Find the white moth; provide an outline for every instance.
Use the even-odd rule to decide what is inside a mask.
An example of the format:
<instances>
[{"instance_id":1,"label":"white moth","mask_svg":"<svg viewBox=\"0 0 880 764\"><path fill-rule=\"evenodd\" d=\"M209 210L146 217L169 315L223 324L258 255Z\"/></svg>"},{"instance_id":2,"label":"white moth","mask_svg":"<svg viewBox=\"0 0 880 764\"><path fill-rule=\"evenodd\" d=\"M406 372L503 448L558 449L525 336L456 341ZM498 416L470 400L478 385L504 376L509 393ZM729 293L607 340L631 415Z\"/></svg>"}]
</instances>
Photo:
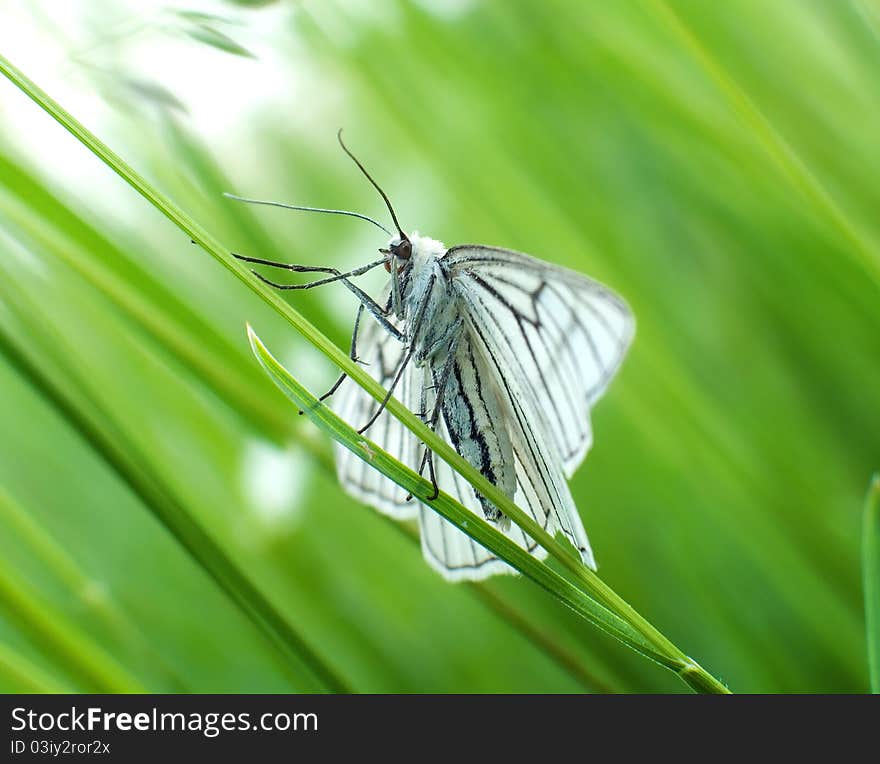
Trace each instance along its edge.
<instances>
[{"instance_id":1,"label":"white moth","mask_svg":"<svg viewBox=\"0 0 880 764\"><path fill-rule=\"evenodd\" d=\"M590 411L619 367L634 333L634 319L625 302L606 287L580 274L510 250L480 245L447 246L429 237L403 232L387 197L343 144L344 149L384 197L398 232L381 251L383 258L344 275L333 269L283 265L252 258L241 259L300 272L317 270L333 275L307 285L272 285L300 289L340 280L361 299L352 342L352 354L378 382L395 395L551 535L560 532L577 548L584 563L595 569L594 556L566 481L580 464L591 444ZM449 580L475 580L514 570L476 542L341 445L336 452L337 473L346 492L398 520L417 518L420 527L422 551L428 563ZM397 459L422 474L426 467L437 488L451 495L472 512L491 521L519 545L540 558L547 553L445 463L436 458L376 400L343 376L325 397L333 394L337 413ZM391 276L383 301L373 301L349 279L383 264ZM365 308L376 320L360 322Z\"/></svg>"}]
</instances>

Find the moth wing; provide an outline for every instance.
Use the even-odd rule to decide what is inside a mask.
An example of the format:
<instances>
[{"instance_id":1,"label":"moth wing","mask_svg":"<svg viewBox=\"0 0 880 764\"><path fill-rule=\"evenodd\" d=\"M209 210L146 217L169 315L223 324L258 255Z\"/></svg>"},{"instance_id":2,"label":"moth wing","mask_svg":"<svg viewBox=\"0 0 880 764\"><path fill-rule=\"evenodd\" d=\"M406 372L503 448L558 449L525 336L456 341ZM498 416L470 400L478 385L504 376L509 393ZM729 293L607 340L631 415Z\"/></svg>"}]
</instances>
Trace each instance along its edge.
<instances>
[{"instance_id":1,"label":"moth wing","mask_svg":"<svg viewBox=\"0 0 880 764\"><path fill-rule=\"evenodd\" d=\"M355 498L399 520L418 516L421 532L421 544L425 559L448 580L479 580L496 574L515 572L509 566L431 509L416 500L406 501L407 492L347 449L336 444L336 461L338 477L345 490ZM403 361L406 347L376 323L372 322L364 327L358 342L358 354L371 376L387 389ZM376 420L365 435L393 456L414 470L419 470L423 449L418 440L385 410ZM430 411L436 401L429 366L417 367L411 362L403 373L397 389L399 399L413 412ZM375 412L379 403L348 378L334 397L334 409L340 417L355 427L367 422ZM443 461L434 458L435 474L440 489L452 496L481 518L483 511L472 487ZM536 545L514 526L514 539L533 552ZM441 416L436 433L446 441L451 441Z\"/></svg>"},{"instance_id":2,"label":"moth wing","mask_svg":"<svg viewBox=\"0 0 880 764\"><path fill-rule=\"evenodd\" d=\"M515 570L469 536L426 505L419 504L419 520L422 551L426 561L446 579L450 581L481 580L497 574L514 574ZM448 465L436 456L434 462L435 477L440 490L448 494L477 516L483 518L483 511L472 486ZM546 551L514 524L502 531L516 543L540 559L546 558ZM445 440L450 441L442 418L437 428L437 434Z\"/></svg>"},{"instance_id":3,"label":"moth wing","mask_svg":"<svg viewBox=\"0 0 880 764\"><path fill-rule=\"evenodd\" d=\"M503 421L496 424L506 428L512 444L516 478L515 503L552 536L560 530L579 551L585 563L594 568L595 564L583 525L563 476L559 473L554 447L546 442L541 431L534 431L530 426L527 413L529 406L523 401L529 392L521 390L512 379L501 378L499 369L478 338L468 332L462 340L472 345L474 355L481 354L482 366L492 378L483 380L485 385L495 385L503 411ZM495 574L515 572L508 565L429 508L422 505L419 513L423 553L427 561L448 580L479 580ZM434 458L435 476L439 487L479 517L483 517L483 511L472 486L442 460ZM504 531L507 536L539 559L546 558L546 551L516 525L511 523ZM437 432L445 441L451 441L442 417L438 423ZM460 360L465 363L472 353L460 352ZM472 407L479 404L477 398L467 402Z\"/></svg>"},{"instance_id":4,"label":"moth wing","mask_svg":"<svg viewBox=\"0 0 880 764\"><path fill-rule=\"evenodd\" d=\"M443 259L464 302L471 324L496 360L499 375L519 381L523 388L533 391L532 411L526 412L528 422L544 431L545 440L555 448L566 476L570 476L583 459L592 442L590 409L604 392L623 360L634 333L635 321L627 304L607 287L576 272L544 262L523 253L480 245L463 245L450 248Z\"/></svg>"}]
</instances>

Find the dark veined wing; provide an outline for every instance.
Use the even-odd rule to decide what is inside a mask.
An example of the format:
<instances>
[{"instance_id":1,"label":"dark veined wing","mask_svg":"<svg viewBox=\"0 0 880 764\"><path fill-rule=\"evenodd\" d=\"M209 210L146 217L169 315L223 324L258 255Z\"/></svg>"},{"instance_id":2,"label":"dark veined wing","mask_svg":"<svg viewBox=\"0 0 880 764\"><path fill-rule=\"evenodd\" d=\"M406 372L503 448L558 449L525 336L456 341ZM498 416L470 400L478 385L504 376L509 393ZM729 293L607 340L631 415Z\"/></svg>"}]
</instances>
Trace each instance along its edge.
<instances>
[{"instance_id":1,"label":"dark veined wing","mask_svg":"<svg viewBox=\"0 0 880 764\"><path fill-rule=\"evenodd\" d=\"M399 520L418 516L423 554L430 565L449 580L478 580L497 574L515 572L509 566L431 509L417 500L406 501L407 492L341 445L335 447L337 472L341 485L353 497ZM358 355L371 375L387 389L397 372L405 354L405 346L374 321L364 323L358 343ZM412 469L418 470L423 449L416 437L385 410L364 435ZM436 393L428 363L420 368L410 362L397 387L398 398L413 412L432 411ZM355 427L367 422L379 403L348 378L334 396L333 408L340 417ZM434 457L435 475L439 488L457 500L477 516L483 517L483 510L472 486L440 459ZM546 553L514 525L506 532L514 541L536 555L543 557ZM441 439L451 442L442 416L436 430ZM533 514L537 521L547 520L537 502Z\"/></svg>"},{"instance_id":2,"label":"dark veined wing","mask_svg":"<svg viewBox=\"0 0 880 764\"><path fill-rule=\"evenodd\" d=\"M450 248L442 261L464 302L472 326L479 328L488 351L497 359L499 374L534 392L534 410L525 412L532 427L542 426L545 439L555 447L566 475L570 476L584 457L592 442L589 409L601 396L620 365L633 336L636 323L626 303L608 288L578 273L514 251L481 245L463 245Z\"/></svg>"},{"instance_id":3,"label":"dark veined wing","mask_svg":"<svg viewBox=\"0 0 880 764\"><path fill-rule=\"evenodd\" d=\"M508 565L428 507L415 500L406 501L406 492L344 447L336 445L337 474L345 490L354 497L397 519L419 518L423 553L428 563L449 580L479 580L494 575L515 572ZM510 389L498 390L513 445L517 482L515 500L540 525L552 534L559 529L583 552L585 560L592 565L586 538L564 480L549 463L546 444L523 432L522 411L513 411L511 400L517 397ZM387 389L404 358L405 346L374 322L367 320L363 325L358 344L358 355L371 375ZM389 413L382 412L365 436L414 470L418 469L423 450L418 440ZM411 363L404 372L397 390L398 398L413 412L432 411L435 393L433 374L439 373L427 364L420 368ZM368 421L379 404L352 380L345 380L333 398L333 407L340 417L355 427ZM440 459L434 457L435 475L440 489L457 500L478 517L485 516L472 486ZM511 524L503 531L516 543L543 560L547 553L516 526ZM487 358L480 371L487 384L493 384L494 369ZM437 434L448 443L450 438L442 416L437 425ZM467 335L460 346L462 357L467 357L465 350L473 340Z\"/></svg>"},{"instance_id":4,"label":"dark veined wing","mask_svg":"<svg viewBox=\"0 0 880 764\"><path fill-rule=\"evenodd\" d=\"M346 491L356 498L397 519L414 518L418 512L418 501L406 501L407 492L340 444L335 444L337 476ZM369 316L363 316L357 344L358 359L365 364L365 370L387 390L405 357L406 346ZM365 438L374 442L403 464L417 471L421 454L420 445L416 437L386 410L382 412L366 433ZM341 418L355 428L366 425L380 404L348 377L333 396L332 407ZM411 411L419 413L423 394L423 372L410 363L404 371L395 393L396 397Z\"/></svg>"},{"instance_id":5,"label":"dark veined wing","mask_svg":"<svg viewBox=\"0 0 880 764\"><path fill-rule=\"evenodd\" d=\"M422 551L427 562L449 581L482 580L493 575L516 573L513 569L488 550L427 506L419 504L419 521ZM441 459L434 457L435 477L440 490L450 495L478 517L483 518L483 511L472 486ZM505 532L518 544L542 559L547 553L516 526L511 526ZM443 420L438 423L437 432L445 441L450 440Z\"/></svg>"},{"instance_id":6,"label":"dark veined wing","mask_svg":"<svg viewBox=\"0 0 880 764\"><path fill-rule=\"evenodd\" d=\"M492 386L501 406L501 420L493 425L505 429L511 441L516 480L514 502L552 536L560 530L579 551L584 562L592 568L595 564L583 526L564 478L558 468L554 447L547 443L542 432L531 430L526 411L529 407L524 399L529 394L517 388L513 380L500 378L496 360L486 353L480 337L465 332L456 356L460 365L477 365L474 369L465 369L461 372L464 377L478 376L483 387ZM514 573L512 568L426 506L422 506L419 513L423 554L426 560L448 580L476 580L500 573ZM483 517L483 511L472 486L440 459L434 458L434 467L438 486L479 517ZM508 521L499 528L516 543L541 560L547 552L517 526ZM437 425L437 434L446 441L451 442L443 417ZM478 395L473 395L464 407L471 411L480 404ZM424 389L431 391L432 387L426 384Z\"/></svg>"}]
</instances>

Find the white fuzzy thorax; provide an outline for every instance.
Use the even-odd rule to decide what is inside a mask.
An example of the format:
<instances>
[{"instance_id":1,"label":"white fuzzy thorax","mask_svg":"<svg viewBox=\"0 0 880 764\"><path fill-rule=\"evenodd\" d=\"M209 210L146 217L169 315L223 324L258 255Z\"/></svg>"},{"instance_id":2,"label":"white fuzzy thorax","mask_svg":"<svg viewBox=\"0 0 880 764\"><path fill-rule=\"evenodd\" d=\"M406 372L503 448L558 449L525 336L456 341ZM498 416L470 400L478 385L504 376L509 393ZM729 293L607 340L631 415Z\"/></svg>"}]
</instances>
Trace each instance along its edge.
<instances>
[{"instance_id":1,"label":"white fuzzy thorax","mask_svg":"<svg viewBox=\"0 0 880 764\"><path fill-rule=\"evenodd\" d=\"M418 232L414 232L408 235L412 245L412 250L413 266L414 270L418 270L432 259L440 258L445 253L447 248L442 242L427 236L422 236Z\"/></svg>"}]
</instances>

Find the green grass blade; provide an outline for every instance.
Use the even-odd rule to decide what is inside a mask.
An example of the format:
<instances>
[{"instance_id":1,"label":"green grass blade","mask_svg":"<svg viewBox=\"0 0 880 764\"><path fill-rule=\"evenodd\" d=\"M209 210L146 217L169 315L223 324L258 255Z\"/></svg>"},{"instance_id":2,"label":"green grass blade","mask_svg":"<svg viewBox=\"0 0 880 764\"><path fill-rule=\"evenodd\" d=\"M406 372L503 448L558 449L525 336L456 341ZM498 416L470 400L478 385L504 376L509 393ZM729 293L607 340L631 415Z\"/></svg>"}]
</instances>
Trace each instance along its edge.
<instances>
[{"instance_id":1,"label":"green grass blade","mask_svg":"<svg viewBox=\"0 0 880 764\"><path fill-rule=\"evenodd\" d=\"M165 676L169 687L186 690L180 679L167 664L141 630L137 628L117 601L114 594L85 572L56 538L36 520L35 516L14 500L4 488L0 485L0 520L5 529L15 533L16 541L27 547L55 577L65 586L73 600L78 601L82 608L94 619L105 624L118 639L131 646Z\"/></svg>"},{"instance_id":2,"label":"green grass blade","mask_svg":"<svg viewBox=\"0 0 880 764\"><path fill-rule=\"evenodd\" d=\"M466 584L476 599L556 662L571 676L578 680L586 692L611 694L615 691L609 683L601 679L591 670L587 668L581 658L572 654L542 625L537 624L524 613L513 603L492 588L488 581L471 581ZM387 515L382 515L383 519L403 537L416 546L420 546L419 531L410 524L397 521ZM331 460L329 468L335 480L336 472Z\"/></svg>"},{"instance_id":3,"label":"green grass blade","mask_svg":"<svg viewBox=\"0 0 880 764\"><path fill-rule=\"evenodd\" d=\"M874 474L865 502L863 532L863 579L870 686L873 693L880 694L880 474Z\"/></svg>"},{"instance_id":4,"label":"green grass blade","mask_svg":"<svg viewBox=\"0 0 880 764\"><path fill-rule=\"evenodd\" d=\"M60 694L74 692L73 688L68 684L59 682L57 677L50 675L41 668L6 644L0 642L0 679L5 687L24 688L24 692Z\"/></svg>"},{"instance_id":5,"label":"green grass blade","mask_svg":"<svg viewBox=\"0 0 880 764\"><path fill-rule=\"evenodd\" d=\"M45 224L45 216L56 224L59 214L73 215L53 200L52 209L40 207L40 217L10 204L7 208L7 223L15 216L19 227L45 251L47 256L60 258L115 303L134 329L150 337L191 369L194 376L205 382L220 381L214 388L222 399L226 387L240 386L250 392L247 396L228 395L229 405L252 420L270 438L277 438L279 433L291 434L300 418L288 416L288 410L270 401L250 379L240 379L236 369L231 368L216 376L210 372L216 359L222 362L229 354L217 353L188 340L189 321L171 321L137 289L132 288L125 279L106 268L103 260L87 258L78 247ZM584 660L569 653L552 634L484 585L476 584L471 589L480 601L578 680L586 691L612 691L586 667ZM335 476L335 470L325 440L306 437L301 431L298 440L329 475ZM214 176L217 170L213 165L205 169L206 158L201 157L200 175L209 174L214 189L231 187ZM82 588L54 565L55 559L48 555L45 560L75 592ZM419 541L404 526L389 519L389 523L418 547ZM30 203L43 190L36 183L27 185L27 198ZM268 416L248 416L248 408L254 403L259 403ZM0 182L4 174L11 175L16 169L0 157ZM113 601L87 602L89 608L105 607L112 609ZM20 188L28 179L19 170L13 179ZM189 141L186 146L189 157L198 152L200 146ZM139 632L127 627L128 642L138 641ZM27 537L32 538L44 532L32 527ZM0 512L14 505L4 503L0 492ZM122 612L112 619L121 627ZM14 516L19 520L24 520L23 510ZM98 617L107 617L109 613L97 612ZM262 372L253 367L262 380ZM143 274L136 280L142 285ZM236 211L247 208L233 207Z\"/></svg>"},{"instance_id":6,"label":"green grass blade","mask_svg":"<svg viewBox=\"0 0 880 764\"><path fill-rule=\"evenodd\" d=\"M790 180L851 244L851 252L865 272L876 282L880 283L880 246L869 233L859 228L846 214L833 196L738 83L710 53L671 6L663 0L655 0L652 4L656 12L716 83L760 140L768 154L780 169Z\"/></svg>"},{"instance_id":7,"label":"green grass blade","mask_svg":"<svg viewBox=\"0 0 880 764\"><path fill-rule=\"evenodd\" d=\"M433 492L432 484L382 450L379 446L363 437L307 391L269 352L252 329L248 327L249 340L258 360L275 383L318 427L381 473L423 501L458 528L590 622L611 634L631 648L679 674L688 685L699 691L727 692L725 687L677 650L658 649L656 640L645 634L641 619L635 624L630 623L595 600L520 547L486 521L476 516L442 491L436 500L426 501Z\"/></svg>"},{"instance_id":8,"label":"green grass blade","mask_svg":"<svg viewBox=\"0 0 880 764\"><path fill-rule=\"evenodd\" d=\"M385 390L372 377L356 364L329 339L288 304L245 269L195 221L149 184L146 180L10 63L0 56L0 70L30 97L114 170L180 228L273 308L294 328L377 400L385 400ZM496 487L396 399L392 398L387 405L387 410L398 419L435 453L446 462L589 587L595 590L595 596L601 601L606 598L612 607L622 607L626 604L612 593L559 543L539 526ZM665 644L661 646L665 651L670 645Z\"/></svg>"},{"instance_id":9,"label":"green grass blade","mask_svg":"<svg viewBox=\"0 0 880 764\"><path fill-rule=\"evenodd\" d=\"M62 659L64 665L82 684L86 691L93 692L128 693L144 693L145 688L87 635L55 608L9 568L0 566L0 604L15 622L52 656Z\"/></svg>"},{"instance_id":10,"label":"green grass blade","mask_svg":"<svg viewBox=\"0 0 880 764\"><path fill-rule=\"evenodd\" d=\"M277 406L257 394L248 380L227 356L214 351L186 324L174 319L142 294L141 290L114 274L96 259L88 256L79 248L71 245L42 221L16 207L3 206L7 223L38 244L44 252L64 263L111 302L133 330L160 345L198 380L213 391L247 422L258 428L276 442L281 443L291 434L292 424L278 417Z\"/></svg>"},{"instance_id":11,"label":"green grass blade","mask_svg":"<svg viewBox=\"0 0 880 764\"><path fill-rule=\"evenodd\" d=\"M288 622L189 511L161 481L148 470L149 461L135 444L121 432L101 410L94 395L85 400L81 391L89 389L84 383L85 376L69 366L65 370L67 384L61 384L54 374L47 372L36 359L35 347L40 329L31 323L29 341L23 341L0 329L0 352L70 423L143 502L172 535L229 597L278 651L284 667L305 691L347 691L348 687L311 649ZM8 307L15 310L22 297L7 291L3 296ZM27 309L17 311L20 319L26 321ZM66 357L73 360L76 354L68 353Z\"/></svg>"},{"instance_id":12,"label":"green grass blade","mask_svg":"<svg viewBox=\"0 0 880 764\"><path fill-rule=\"evenodd\" d=\"M131 185L176 225L269 305L295 329L377 400L384 400L385 391L377 382L300 314L238 264L220 244L187 214L154 188L108 147L1 55L0 70L27 95ZM609 587L571 555L565 546L555 540L454 450L397 400L393 398L387 403L387 410L514 522L540 544L567 569L593 598L613 612L620 613L624 621L635 625L639 644L647 640L651 647L644 653L665 656L666 665L675 670L689 686L700 691L726 691L725 687L681 651L637 613ZM517 555L517 547L508 553Z\"/></svg>"},{"instance_id":13,"label":"green grass blade","mask_svg":"<svg viewBox=\"0 0 880 764\"><path fill-rule=\"evenodd\" d=\"M482 582L470 582L468 585L474 596L547 655L555 661L571 676L578 680L583 688L588 692L609 694L614 692L609 682L604 681L584 665L584 661L561 645L554 635L547 630L540 627Z\"/></svg>"}]
</instances>

